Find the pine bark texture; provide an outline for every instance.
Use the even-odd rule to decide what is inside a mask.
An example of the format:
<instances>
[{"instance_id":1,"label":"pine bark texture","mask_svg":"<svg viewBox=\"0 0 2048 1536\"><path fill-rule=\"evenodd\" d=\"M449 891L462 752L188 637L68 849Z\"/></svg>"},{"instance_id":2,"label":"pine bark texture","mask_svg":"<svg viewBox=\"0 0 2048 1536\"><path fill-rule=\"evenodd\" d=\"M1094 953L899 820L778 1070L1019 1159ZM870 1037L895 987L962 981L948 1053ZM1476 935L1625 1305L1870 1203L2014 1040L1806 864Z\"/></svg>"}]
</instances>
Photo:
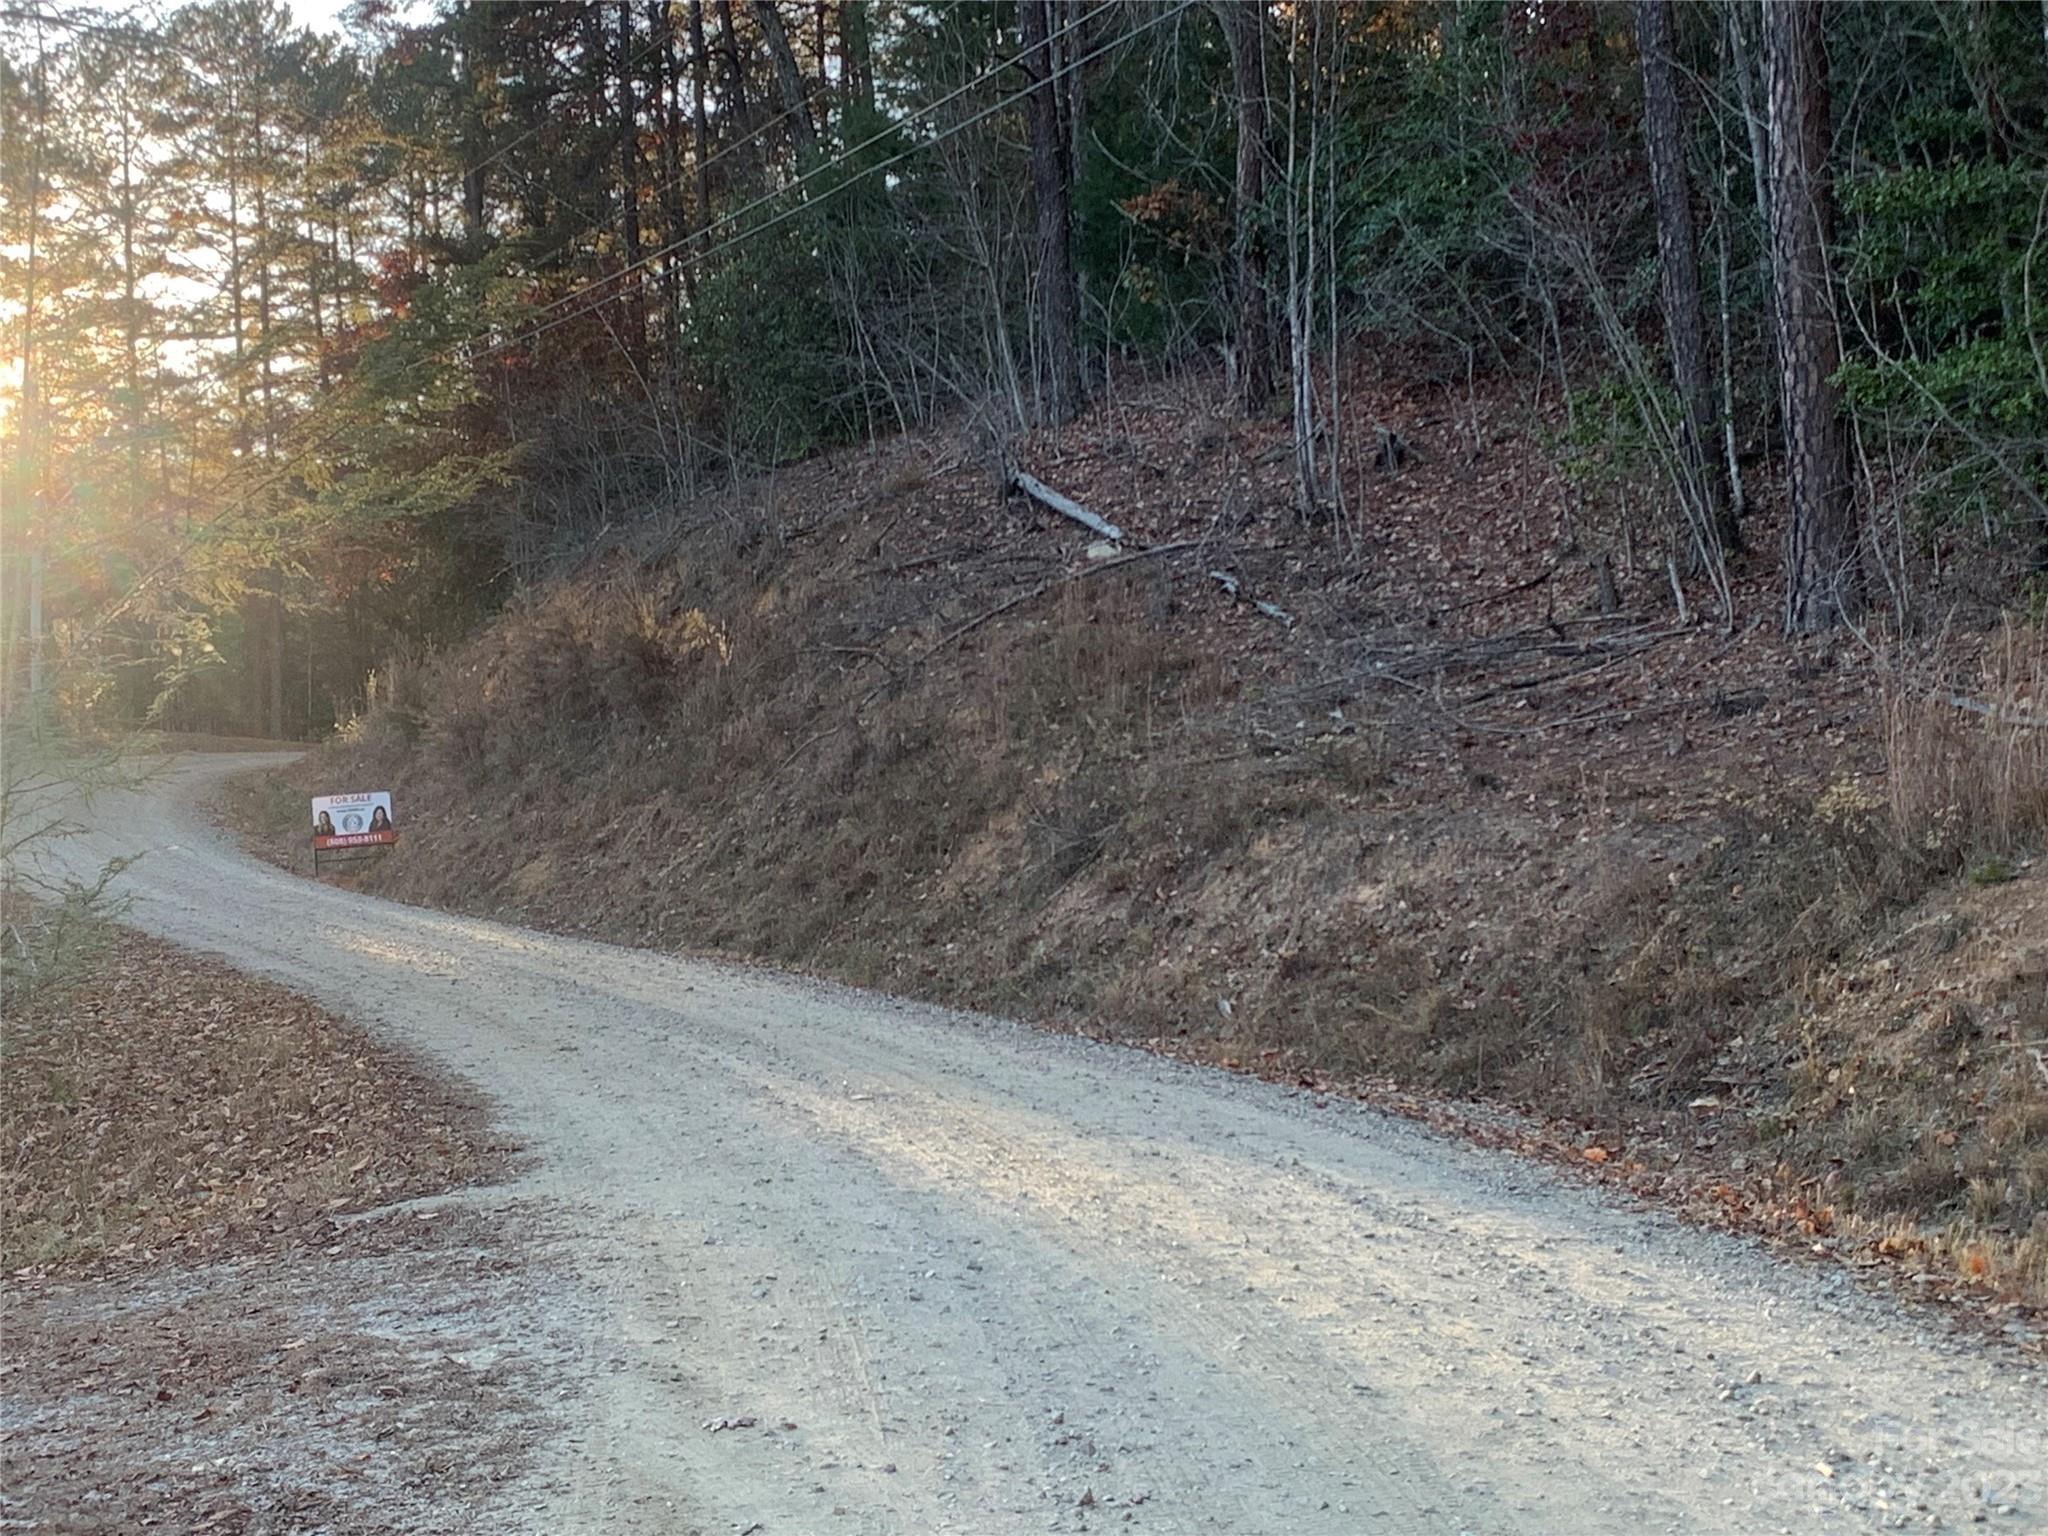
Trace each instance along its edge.
<instances>
[{"instance_id":1,"label":"pine bark texture","mask_svg":"<svg viewBox=\"0 0 2048 1536\"><path fill-rule=\"evenodd\" d=\"M1025 68L1035 83L1028 100L1031 170L1036 211L1040 381L1040 415L1048 422L1065 423L1077 413L1083 400L1079 350L1079 295L1071 247L1072 155L1052 59L1051 38L1055 28L1056 0L1019 0Z\"/></svg>"},{"instance_id":2,"label":"pine bark texture","mask_svg":"<svg viewBox=\"0 0 2048 1536\"><path fill-rule=\"evenodd\" d=\"M1696 232L1685 160L1674 51L1673 0L1635 0L1634 17L1644 92L1643 127L1658 240L1661 308L1673 381L1679 403L1678 446L1681 473L1700 517L1726 551L1739 547L1739 533L1730 514L1727 487L1713 447L1716 417L1705 339Z\"/></svg>"},{"instance_id":3,"label":"pine bark texture","mask_svg":"<svg viewBox=\"0 0 2048 1536\"><path fill-rule=\"evenodd\" d=\"M1762 7L1772 186L1771 235L1774 297L1790 507L1787 535L1784 625L1788 632L1818 632L1855 613L1861 602L1853 486L1839 391L1831 381L1841 361L1830 288L1829 247L1834 229L1829 161L1831 131L1822 0L1773 0Z\"/></svg>"},{"instance_id":4,"label":"pine bark texture","mask_svg":"<svg viewBox=\"0 0 2048 1536\"><path fill-rule=\"evenodd\" d=\"M1266 0L1220 0L1218 11L1229 49L1236 104L1236 157L1234 195L1233 278L1237 333L1236 406L1241 415L1255 415L1269 404L1274 388L1271 323L1266 285L1266 256L1260 223L1265 195L1267 105L1264 67Z\"/></svg>"},{"instance_id":5,"label":"pine bark texture","mask_svg":"<svg viewBox=\"0 0 2048 1536\"><path fill-rule=\"evenodd\" d=\"M805 82L796 62L783 20L774 0L755 0L755 11L775 69L780 93L801 164L808 166L816 163L819 153L819 139L816 125L812 117Z\"/></svg>"}]
</instances>

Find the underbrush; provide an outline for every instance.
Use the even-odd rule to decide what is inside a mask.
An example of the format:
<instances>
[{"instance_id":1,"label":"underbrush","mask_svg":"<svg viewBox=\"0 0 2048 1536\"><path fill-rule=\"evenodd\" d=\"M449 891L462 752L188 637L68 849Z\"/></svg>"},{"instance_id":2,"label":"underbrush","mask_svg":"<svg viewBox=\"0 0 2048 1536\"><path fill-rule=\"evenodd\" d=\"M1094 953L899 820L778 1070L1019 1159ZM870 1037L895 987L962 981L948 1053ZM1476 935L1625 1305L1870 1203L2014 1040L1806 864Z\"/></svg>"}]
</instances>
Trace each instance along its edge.
<instances>
[{"instance_id":1,"label":"underbrush","mask_svg":"<svg viewBox=\"0 0 2048 1536\"><path fill-rule=\"evenodd\" d=\"M1915 857L1945 872L1968 870L1979 883L1996 883L2009 872L2009 859L2016 851L2038 847L2048 830L2048 645L2048 630L2007 622L1959 678L1944 649L1918 670L1895 664L1888 677L1883 703L1887 799L1896 836Z\"/></svg>"},{"instance_id":2,"label":"underbrush","mask_svg":"<svg viewBox=\"0 0 2048 1536\"><path fill-rule=\"evenodd\" d=\"M57 994L81 980L104 953L110 929L109 912L116 905L106 900L103 890L74 887L48 892L44 900L32 900L18 889L0 895L0 1013L29 1008L46 995Z\"/></svg>"},{"instance_id":3,"label":"underbrush","mask_svg":"<svg viewBox=\"0 0 2048 1536\"><path fill-rule=\"evenodd\" d=\"M109 889L128 861L116 860L87 878L76 877L54 863L56 849L83 829L79 819L95 796L134 787L148 776L130 761L127 745L23 728L19 720L10 720L0 760L0 1010L25 1008L41 995L77 983L102 950L109 922L123 906Z\"/></svg>"}]
</instances>

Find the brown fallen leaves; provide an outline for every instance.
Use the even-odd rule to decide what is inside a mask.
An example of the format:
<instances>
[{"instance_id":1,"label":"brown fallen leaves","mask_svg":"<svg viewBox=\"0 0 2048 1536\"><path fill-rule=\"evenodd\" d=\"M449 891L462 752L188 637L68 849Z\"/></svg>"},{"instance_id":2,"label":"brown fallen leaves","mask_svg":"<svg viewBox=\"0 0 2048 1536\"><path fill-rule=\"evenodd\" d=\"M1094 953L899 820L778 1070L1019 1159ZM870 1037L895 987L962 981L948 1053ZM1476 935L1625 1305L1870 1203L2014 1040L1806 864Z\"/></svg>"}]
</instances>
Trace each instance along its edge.
<instances>
[{"instance_id":1,"label":"brown fallen leaves","mask_svg":"<svg viewBox=\"0 0 2048 1536\"><path fill-rule=\"evenodd\" d=\"M75 984L6 1009L0 1028L0 1098L7 1107L8 1135L0 1177L0 1265L15 1276L129 1264L172 1255L189 1261L262 1251L325 1237L334 1216L475 1181L503 1159L486 1139L483 1107L434 1079L399 1052L281 987L126 930L115 930L89 975Z\"/></svg>"},{"instance_id":2,"label":"brown fallen leaves","mask_svg":"<svg viewBox=\"0 0 2048 1536\"><path fill-rule=\"evenodd\" d=\"M0 1175L0 1244L10 1282L0 1472L12 1517L46 1531L345 1529L367 1533L473 1530L470 1514L516 1467L536 1433L542 1392L507 1341L534 1338L522 1257L497 1248L499 1224L472 1212L392 1214L338 1229L332 1218L488 1176L505 1158L486 1138L484 1109L392 1049L283 988L125 930L109 928L87 975L0 1009L0 1091L9 1130ZM392 1315L432 1319L416 1338L391 1334ZM470 1347L497 1364L473 1366L460 1359Z\"/></svg>"}]
</instances>

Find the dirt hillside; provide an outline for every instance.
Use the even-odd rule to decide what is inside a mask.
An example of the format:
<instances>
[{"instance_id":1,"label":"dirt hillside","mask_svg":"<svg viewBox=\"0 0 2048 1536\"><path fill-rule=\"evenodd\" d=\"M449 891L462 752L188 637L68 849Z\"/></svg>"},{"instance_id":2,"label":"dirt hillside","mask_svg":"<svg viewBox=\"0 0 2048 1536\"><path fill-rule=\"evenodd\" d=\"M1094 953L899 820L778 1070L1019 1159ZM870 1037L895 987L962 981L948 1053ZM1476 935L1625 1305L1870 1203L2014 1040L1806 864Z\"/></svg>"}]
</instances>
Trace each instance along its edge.
<instances>
[{"instance_id":1,"label":"dirt hillside","mask_svg":"<svg viewBox=\"0 0 2048 1536\"><path fill-rule=\"evenodd\" d=\"M1121 527L1119 546L997 487L990 451L937 433L812 462L659 515L453 652L392 667L371 715L285 776L242 787L235 813L277 857L302 861L306 793L391 787L405 841L356 880L381 894L666 949L727 952L1324 1084L1376 1084L1533 1110L1567 1155L1704 1213L1998 1296L2048 1295L2048 925L2030 853L2043 797L2034 748L1903 683L1963 654L1990 697L2026 697L2038 648L2025 633L1958 626L1945 642L1780 638L1771 512L1752 516L1730 625L1697 590L1685 606L1631 516L1556 472L1542 419L1509 390L1452 397L1361 375L1349 396L1402 442L1334 523L1304 524L1291 509L1283 429L1235 425L1167 386L1112 397L1066 434L1005 444L1010 459Z\"/></svg>"}]
</instances>

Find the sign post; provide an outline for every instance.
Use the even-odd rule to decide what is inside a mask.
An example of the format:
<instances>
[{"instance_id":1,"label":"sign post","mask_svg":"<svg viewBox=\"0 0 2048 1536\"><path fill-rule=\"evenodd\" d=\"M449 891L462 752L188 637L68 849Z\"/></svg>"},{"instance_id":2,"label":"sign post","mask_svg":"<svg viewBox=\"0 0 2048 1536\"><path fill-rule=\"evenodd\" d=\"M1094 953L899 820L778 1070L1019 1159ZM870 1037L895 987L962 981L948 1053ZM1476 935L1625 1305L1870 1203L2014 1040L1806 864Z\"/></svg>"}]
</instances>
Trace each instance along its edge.
<instances>
[{"instance_id":1,"label":"sign post","mask_svg":"<svg viewBox=\"0 0 2048 1536\"><path fill-rule=\"evenodd\" d=\"M362 858L378 856L397 843L397 832L391 809L391 793L378 791L313 797L311 801L313 866L317 876L323 862L352 862Z\"/></svg>"}]
</instances>

